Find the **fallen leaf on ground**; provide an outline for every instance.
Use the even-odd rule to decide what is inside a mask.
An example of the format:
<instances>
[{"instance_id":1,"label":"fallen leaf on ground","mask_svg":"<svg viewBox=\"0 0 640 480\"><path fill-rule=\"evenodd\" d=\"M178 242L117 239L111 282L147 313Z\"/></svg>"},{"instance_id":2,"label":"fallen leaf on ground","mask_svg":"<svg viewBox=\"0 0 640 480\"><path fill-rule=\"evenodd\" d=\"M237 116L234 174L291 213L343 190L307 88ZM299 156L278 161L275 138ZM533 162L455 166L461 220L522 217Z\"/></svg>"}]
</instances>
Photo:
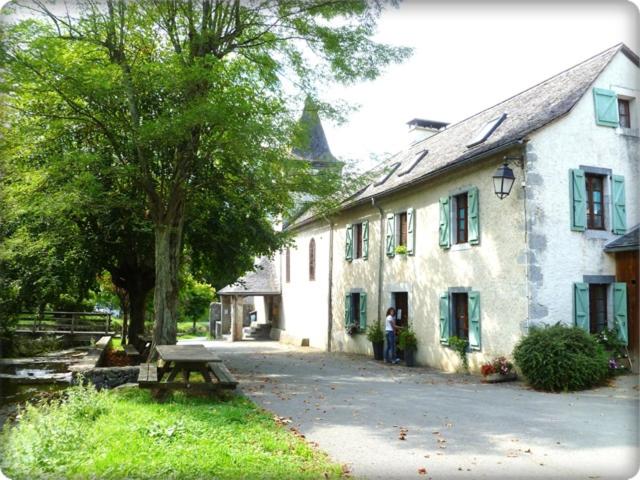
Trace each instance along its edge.
<instances>
[{"instance_id":1,"label":"fallen leaf on ground","mask_svg":"<svg viewBox=\"0 0 640 480\"><path fill-rule=\"evenodd\" d=\"M427 471L426 468L423 467L418 469L418 474L422 475L426 475Z\"/></svg>"}]
</instances>

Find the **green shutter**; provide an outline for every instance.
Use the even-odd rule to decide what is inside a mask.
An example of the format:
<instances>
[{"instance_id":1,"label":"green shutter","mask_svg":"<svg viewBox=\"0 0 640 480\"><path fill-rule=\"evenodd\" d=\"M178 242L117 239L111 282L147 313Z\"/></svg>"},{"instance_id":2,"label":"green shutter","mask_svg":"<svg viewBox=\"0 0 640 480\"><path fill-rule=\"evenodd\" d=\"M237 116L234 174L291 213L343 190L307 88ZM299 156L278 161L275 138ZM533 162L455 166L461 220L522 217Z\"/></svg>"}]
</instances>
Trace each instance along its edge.
<instances>
[{"instance_id":1,"label":"green shutter","mask_svg":"<svg viewBox=\"0 0 640 480\"><path fill-rule=\"evenodd\" d=\"M619 339L626 345L628 345L628 322L627 299L627 287L626 283L620 282L613 283L613 296L614 318L614 324L618 332Z\"/></svg>"},{"instance_id":2,"label":"green shutter","mask_svg":"<svg viewBox=\"0 0 640 480\"><path fill-rule=\"evenodd\" d=\"M589 306L589 293L588 284L584 283L574 283L574 321L576 326L588 332L590 331Z\"/></svg>"},{"instance_id":3,"label":"green shutter","mask_svg":"<svg viewBox=\"0 0 640 480\"><path fill-rule=\"evenodd\" d=\"M366 220L362 222L362 240L363 244L362 249L362 255L364 260L368 259L369 243L369 222Z\"/></svg>"},{"instance_id":4,"label":"green shutter","mask_svg":"<svg viewBox=\"0 0 640 480\"><path fill-rule=\"evenodd\" d=\"M584 171L579 169L570 169L570 185L571 207L571 230L578 231L585 231L586 227L586 188Z\"/></svg>"},{"instance_id":5,"label":"green shutter","mask_svg":"<svg viewBox=\"0 0 640 480\"><path fill-rule=\"evenodd\" d=\"M596 124L604 126L617 127L619 123L617 95L614 91L603 89L595 88L593 89Z\"/></svg>"},{"instance_id":6,"label":"green shutter","mask_svg":"<svg viewBox=\"0 0 640 480\"><path fill-rule=\"evenodd\" d=\"M395 214L392 213L387 215L386 222L386 252L387 256L392 257L395 255Z\"/></svg>"},{"instance_id":7,"label":"green shutter","mask_svg":"<svg viewBox=\"0 0 640 480\"><path fill-rule=\"evenodd\" d=\"M440 197L440 213L439 236L439 245L444 248L450 248L450 201L449 197Z\"/></svg>"},{"instance_id":8,"label":"green shutter","mask_svg":"<svg viewBox=\"0 0 640 480\"><path fill-rule=\"evenodd\" d=\"M479 201L478 188L474 187L468 191L468 220L469 238L468 240L470 244L475 245L479 244L479 239L480 235L479 230Z\"/></svg>"},{"instance_id":9,"label":"green shutter","mask_svg":"<svg viewBox=\"0 0 640 480\"><path fill-rule=\"evenodd\" d=\"M625 194L625 185L623 176L613 175L612 178L612 230L614 234L626 234L626 217Z\"/></svg>"},{"instance_id":10,"label":"green shutter","mask_svg":"<svg viewBox=\"0 0 640 480\"><path fill-rule=\"evenodd\" d=\"M440 318L439 322L440 332L440 342L444 344L448 344L450 323L449 314L449 296L448 291L440 295Z\"/></svg>"},{"instance_id":11,"label":"green shutter","mask_svg":"<svg viewBox=\"0 0 640 480\"><path fill-rule=\"evenodd\" d=\"M353 257L353 225L347 223L346 230L346 235L345 254L345 258L347 261L351 261Z\"/></svg>"},{"instance_id":12,"label":"green shutter","mask_svg":"<svg viewBox=\"0 0 640 480\"><path fill-rule=\"evenodd\" d=\"M415 211L412 207L407 210L407 251L408 255L414 255L415 251Z\"/></svg>"},{"instance_id":13,"label":"green shutter","mask_svg":"<svg viewBox=\"0 0 640 480\"><path fill-rule=\"evenodd\" d=\"M366 293L360 293L360 306L359 304L360 312L360 322L359 327L362 332L366 329L367 319L367 297Z\"/></svg>"},{"instance_id":14,"label":"green shutter","mask_svg":"<svg viewBox=\"0 0 640 480\"><path fill-rule=\"evenodd\" d=\"M469 329L469 348L476 350L480 350L481 346L481 328L480 305L480 293L472 291L468 293L468 307Z\"/></svg>"},{"instance_id":15,"label":"green shutter","mask_svg":"<svg viewBox=\"0 0 640 480\"><path fill-rule=\"evenodd\" d=\"M351 294L347 294L345 298L345 327L349 326L352 322L351 307Z\"/></svg>"}]
</instances>

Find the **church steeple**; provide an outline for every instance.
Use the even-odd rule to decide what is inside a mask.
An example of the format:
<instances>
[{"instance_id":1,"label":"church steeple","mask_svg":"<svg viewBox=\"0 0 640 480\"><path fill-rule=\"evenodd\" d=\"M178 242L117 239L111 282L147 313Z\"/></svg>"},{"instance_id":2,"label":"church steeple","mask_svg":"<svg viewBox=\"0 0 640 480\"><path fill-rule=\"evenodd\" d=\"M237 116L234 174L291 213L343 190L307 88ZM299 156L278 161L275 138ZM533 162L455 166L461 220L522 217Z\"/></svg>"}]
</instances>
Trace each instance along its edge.
<instances>
[{"instance_id":1,"label":"church steeple","mask_svg":"<svg viewBox=\"0 0 640 480\"><path fill-rule=\"evenodd\" d=\"M305 160L310 161L315 168L322 168L337 161L330 150L322 124L319 116L317 107L309 96L305 100L304 109L298 123L300 132L296 146L292 150L295 155Z\"/></svg>"}]
</instances>

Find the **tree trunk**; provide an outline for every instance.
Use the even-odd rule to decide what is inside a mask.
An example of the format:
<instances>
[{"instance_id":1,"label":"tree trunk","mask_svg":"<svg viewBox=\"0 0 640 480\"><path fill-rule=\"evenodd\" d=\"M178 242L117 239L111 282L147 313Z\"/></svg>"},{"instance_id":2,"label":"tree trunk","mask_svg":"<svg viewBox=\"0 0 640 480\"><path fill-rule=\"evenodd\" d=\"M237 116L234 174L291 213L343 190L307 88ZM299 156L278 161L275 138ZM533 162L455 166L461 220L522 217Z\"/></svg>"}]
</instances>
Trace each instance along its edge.
<instances>
[{"instance_id":1,"label":"tree trunk","mask_svg":"<svg viewBox=\"0 0 640 480\"><path fill-rule=\"evenodd\" d=\"M120 308L123 316L123 320L121 336L121 344L125 346L128 342L128 334L127 336L129 321L128 323L130 309L129 296L127 291L121 288L117 288L117 295L119 299L120 304Z\"/></svg>"},{"instance_id":2,"label":"tree trunk","mask_svg":"<svg viewBox=\"0 0 640 480\"><path fill-rule=\"evenodd\" d=\"M178 301L179 287L178 277L182 244L182 215L178 214L179 220L172 225L155 224L155 247L156 281L154 299L154 324L152 353L157 345L171 345L177 342Z\"/></svg>"},{"instance_id":3,"label":"tree trunk","mask_svg":"<svg viewBox=\"0 0 640 480\"><path fill-rule=\"evenodd\" d=\"M130 292L130 319L128 333L129 344L130 343L137 347L139 336L144 333L145 313L147 296L150 290L143 288L133 289Z\"/></svg>"}]
</instances>

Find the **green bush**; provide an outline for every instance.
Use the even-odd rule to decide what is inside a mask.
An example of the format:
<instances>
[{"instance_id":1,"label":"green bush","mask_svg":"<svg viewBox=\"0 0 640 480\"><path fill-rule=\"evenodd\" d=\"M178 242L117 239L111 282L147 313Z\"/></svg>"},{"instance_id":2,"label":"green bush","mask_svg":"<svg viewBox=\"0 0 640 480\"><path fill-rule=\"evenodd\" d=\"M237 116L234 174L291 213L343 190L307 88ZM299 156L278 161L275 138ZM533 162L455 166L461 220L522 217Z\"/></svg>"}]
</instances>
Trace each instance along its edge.
<instances>
[{"instance_id":1,"label":"green bush","mask_svg":"<svg viewBox=\"0 0 640 480\"><path fill-rule=\"evenodd\" d=\"M580 328L557 324L541 328L532 328L527 336L520 341L514 351L514 359L520 370L531 386L537 389L547 391L570 391L587 389L602 383L608 377L608 355L593 337Z\"/></svg>"},{"instance_id":2,"label":"green bush","mask_svg":"<svg viewBox=\"0 0 640 480\"><path fill-rule=\"evenodd\" d=\"M402 330L399 335L399 345L402 350L417 350L417 338L414 332L408 327Z\"/></svg>"},{"instance_id":3,"label":"green bush","mask_svg":"<svg viewBox=\"0 0 640 480\"><path fill-rule=\"evenodd\" d=\"M368 340L374 343L384 342L384 333L379 322L376 322L369 326L367 330L367 336Z\"/></svg>"},{"instance_id":4,"label":"green bush","mask_svg":"<svg viewBox=\"0 0 640 480\"><path fill-rule=\"evenodd\" d=\"M467 351L469 344L468 340L455 336L451 336L449 339L449 344L450 348L454 350L458 355L461 359L462 365L465 371L468 371L468 362Z\"/></svg>"}]
</instances>

